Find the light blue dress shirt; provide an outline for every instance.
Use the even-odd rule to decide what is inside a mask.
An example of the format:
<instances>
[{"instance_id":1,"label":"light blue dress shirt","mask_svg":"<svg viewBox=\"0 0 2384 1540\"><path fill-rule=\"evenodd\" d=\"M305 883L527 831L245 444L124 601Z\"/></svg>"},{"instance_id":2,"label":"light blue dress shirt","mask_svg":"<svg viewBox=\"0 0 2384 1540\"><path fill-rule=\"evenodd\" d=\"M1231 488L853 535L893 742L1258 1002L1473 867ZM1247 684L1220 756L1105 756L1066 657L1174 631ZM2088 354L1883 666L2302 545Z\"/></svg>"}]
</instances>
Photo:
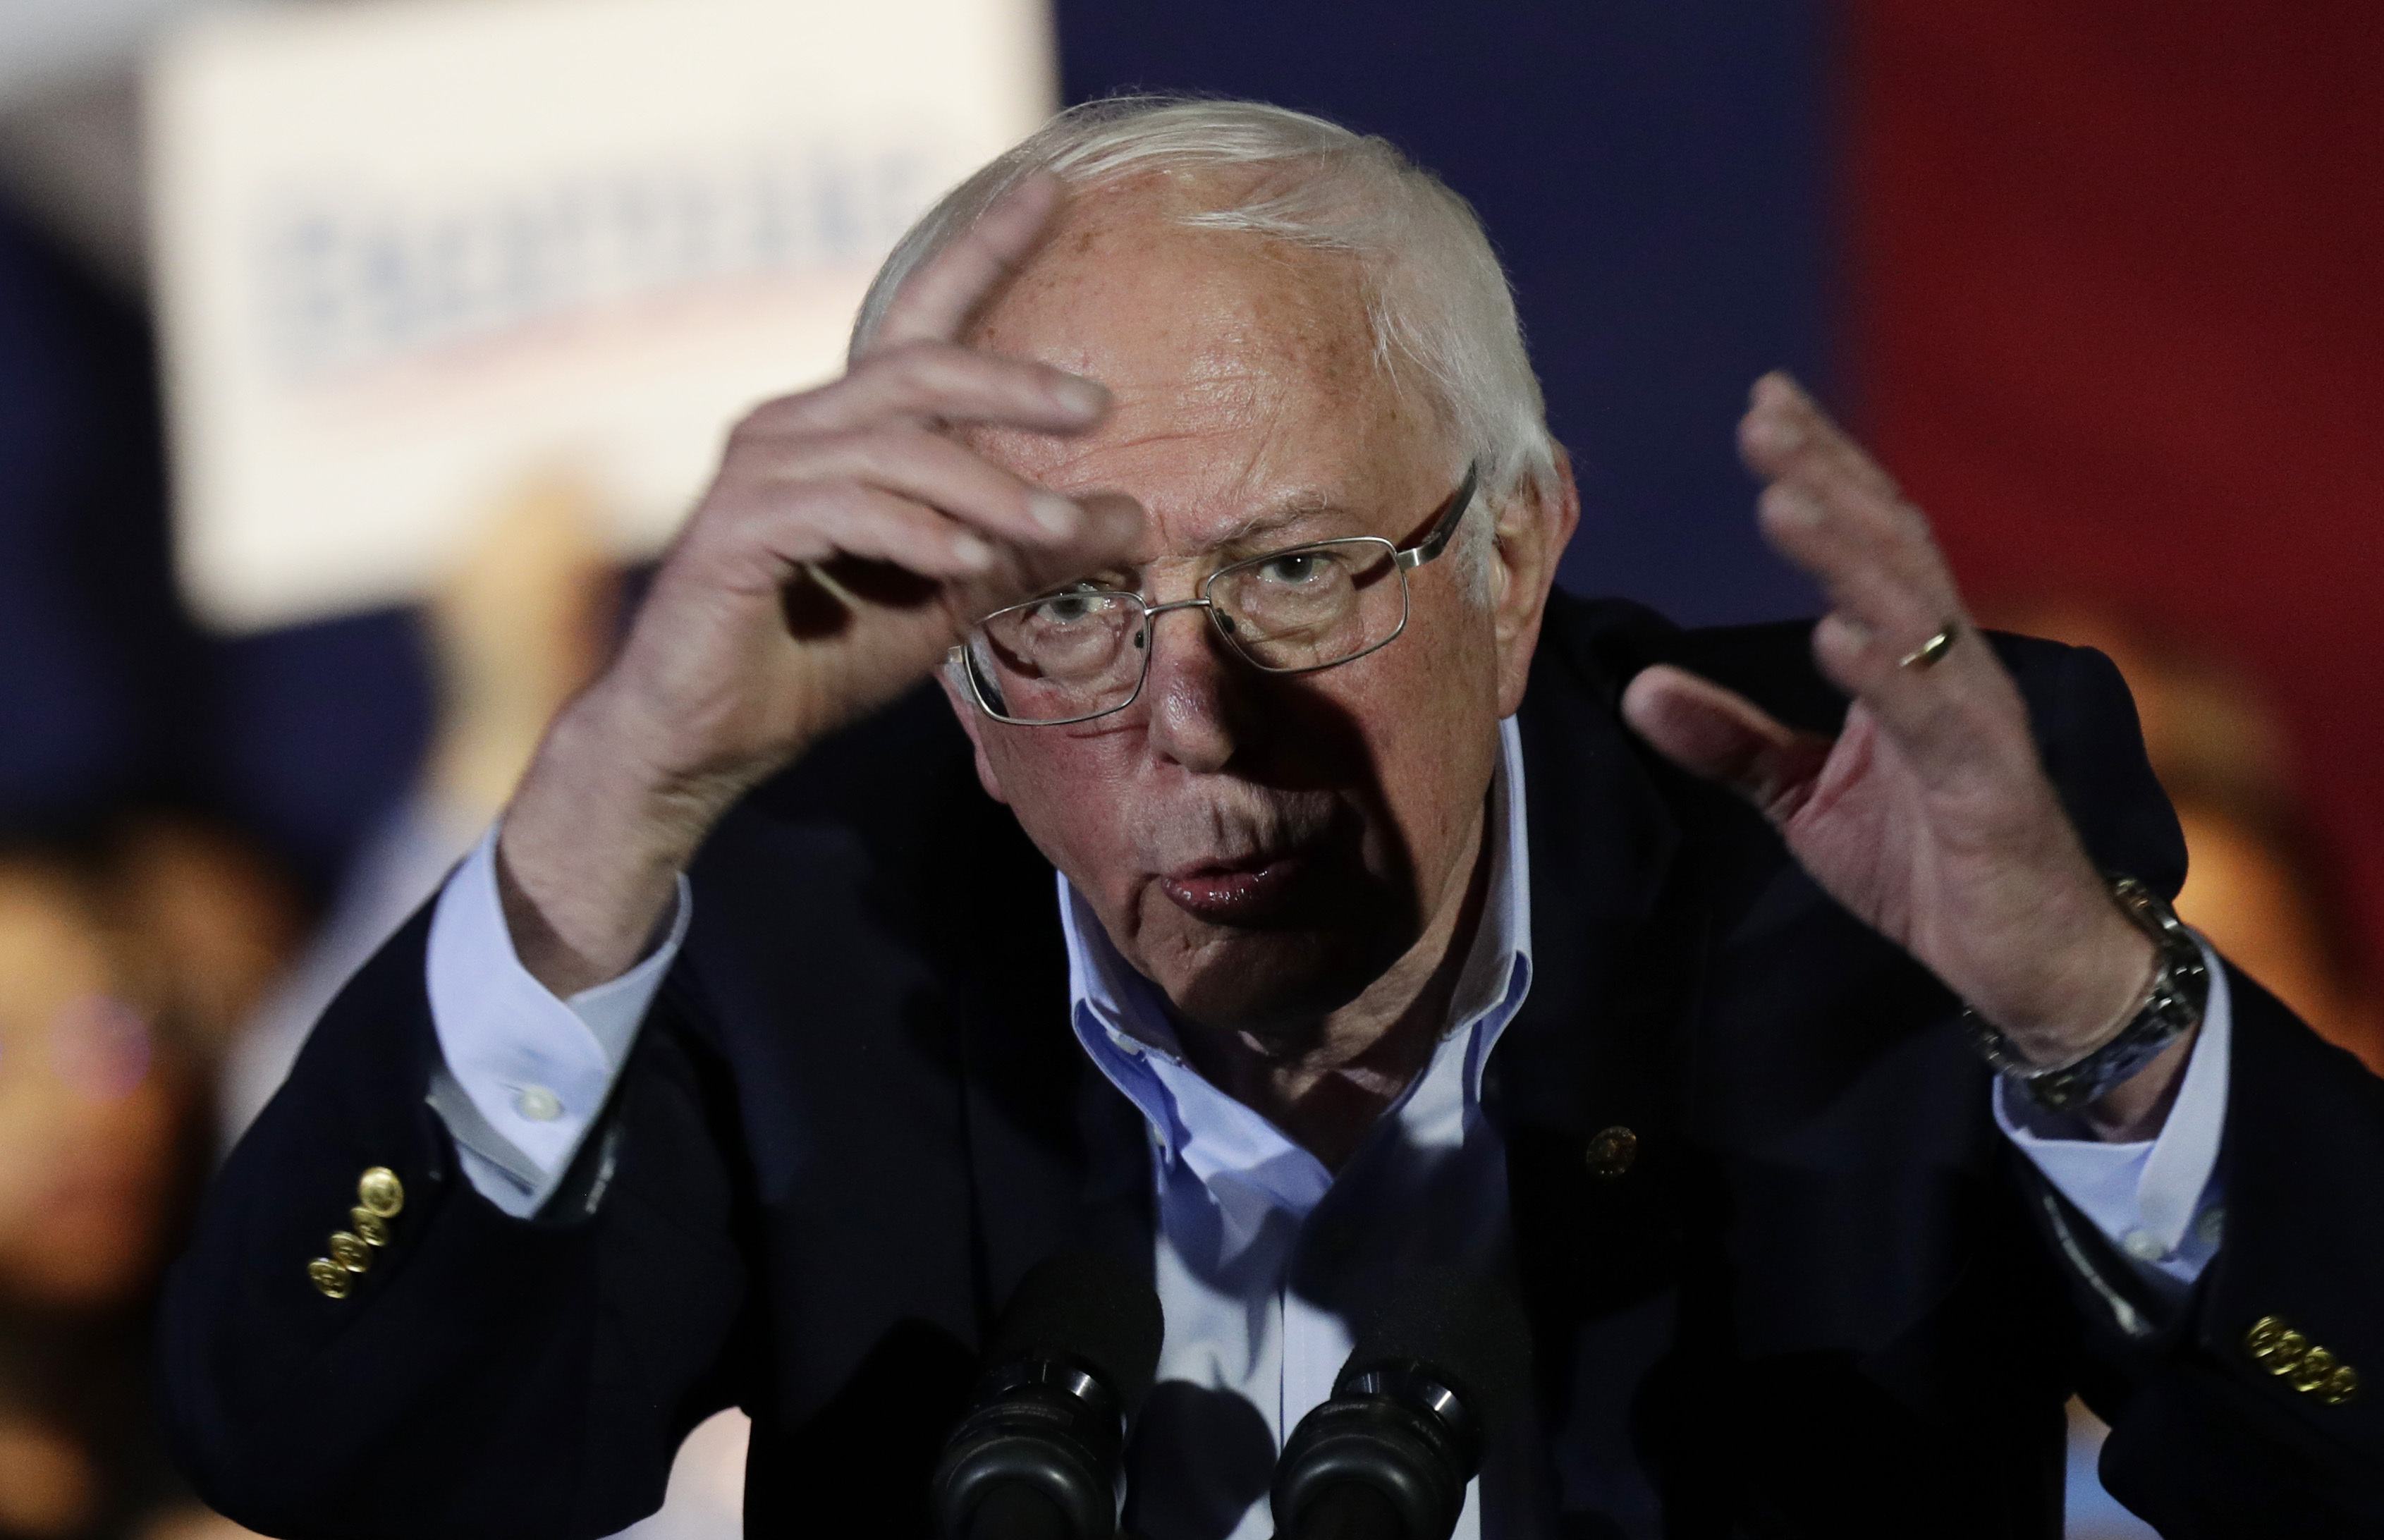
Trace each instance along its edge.
<instances>
[{"instance_id":1,"label":"light blue dress shirt","mask_svg":"<svg viewBox=\"0 0 2384 1540\"><path fill-rule=\"evenodd\" d=\"M1487 901L1446 1029L1430 1062L1337 1176L1260 1114L1210 1085L1183 1061L1156 988L1123 962L1083 900L1060 877L1059 913L1070 960L1073 1028L1086 1053L1142 1113L1149 1134L1158 1222L1156 1276L1167 1323L1160 1373L1141 1434L1161 1451L1136 1493L1161 1535L1168 1509L1239 1518L1233 1540L1267 1540L1266 1479L1284 1437L1329 1391L1351 1345L1348 1324L1374 1290L1416 1263L1463 1261L1494 1273L1511 1269L1504 1145L1480 1107L1484 1065L1530 988L1532 937L1526 798L1519 734L1505 721L1487 829L1493 864ZM628 975L560 1000L520 966L497 900L493 829L446 884L434 914L426 963L430 1005L444 1060L428 1098L453 1134L474 1186L506 1213L533 1214L560 1182L627 1056L645 1011L684 938L692 901L684 879L666 938ZM2074 1124L2044 1118L1997 1087L1997 1124L2159 1290L2181 1293L2216 1248L2221 1216L2213 1177L2225 1113L2230 1012L2222 972L2214 966L2214 994L2178 1098L2157 1140L2103 1144ZM1480 1540L1485 1481L1510 1533L1533 1533L1525 1456L1537 1434L1526 1424L1486 1459L1456 1534Z\"/></svg>"}]
</instances>

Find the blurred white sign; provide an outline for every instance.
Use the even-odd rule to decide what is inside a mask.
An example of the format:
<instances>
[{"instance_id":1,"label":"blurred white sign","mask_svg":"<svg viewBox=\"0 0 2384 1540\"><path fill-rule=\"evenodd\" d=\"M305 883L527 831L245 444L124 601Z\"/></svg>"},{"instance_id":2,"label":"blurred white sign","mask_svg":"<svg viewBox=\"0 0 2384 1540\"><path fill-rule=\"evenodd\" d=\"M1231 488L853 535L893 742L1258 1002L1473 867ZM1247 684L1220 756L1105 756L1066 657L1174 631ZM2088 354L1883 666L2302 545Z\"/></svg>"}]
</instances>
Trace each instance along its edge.
<instances>
[{"instance_id":1,"label":"blurred white sign","mask_svg":"<svg viewBox=\"0 0 2384 1540\"><path fill-rule=\"evenodd\" d=\"M158 291L173 440L180 553L186 591L203 616L226 628L258 627L411 598L449 570L490 513L526 486L564 481L589 488L624 556L655 550L700 492L726 426L751 403L831 377L867 278L901 230L942 191L1031 130L1052 107L1051 46L1043 0L360 0L342 6L235 10L199 22L161 56L149 85Z\"/></svg>"}]
</instances>

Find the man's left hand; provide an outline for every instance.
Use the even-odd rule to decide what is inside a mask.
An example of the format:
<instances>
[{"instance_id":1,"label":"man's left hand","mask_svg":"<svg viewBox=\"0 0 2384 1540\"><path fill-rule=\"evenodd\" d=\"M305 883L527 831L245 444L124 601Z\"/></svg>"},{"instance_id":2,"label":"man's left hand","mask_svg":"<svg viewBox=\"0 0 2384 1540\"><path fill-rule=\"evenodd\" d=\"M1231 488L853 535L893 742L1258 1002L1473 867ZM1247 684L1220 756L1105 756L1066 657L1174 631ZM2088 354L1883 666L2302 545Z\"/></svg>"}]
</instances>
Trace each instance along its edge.
<instances>
[{"instance_id":1,"label":"man's left hand","mask_svg":"<svg viewBox=\"0 0 2384 1540\"><path fill-rule=\"evenodd\" d=\"M1812 637L1820 671L1854 699L1836 739L1791 730L1740 696L1680 669L1660 664L1641 672L1623 696L1625 718L1655 747L1692 770L1736 788L1767 814L1811 877L1853 913L1906 950L2038 1063L2069 1061L2107 1037L2135 1004L2154 963L2153 943L2117 908L2045 776L2018 688L1969 619L1928 523L1890 478L1783 374L1758 380L1739 432L1742 456L1767 483L1757 506L1769 542L1820 583L1830 606ZM2092 1121L2105 1136L2142 1137L2159 1120L2184 1054L2182 1042L2105 1098Z\"/></svg>"}]
</instances>

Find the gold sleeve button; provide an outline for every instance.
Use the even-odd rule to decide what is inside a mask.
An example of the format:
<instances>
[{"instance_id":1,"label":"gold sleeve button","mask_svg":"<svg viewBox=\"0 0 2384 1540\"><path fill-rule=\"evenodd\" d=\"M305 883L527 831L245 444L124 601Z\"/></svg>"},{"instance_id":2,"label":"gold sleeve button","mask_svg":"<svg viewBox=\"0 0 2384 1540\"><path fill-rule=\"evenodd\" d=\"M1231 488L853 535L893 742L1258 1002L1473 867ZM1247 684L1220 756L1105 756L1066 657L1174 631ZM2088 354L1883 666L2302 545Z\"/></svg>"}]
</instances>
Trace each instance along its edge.
<instances>
[{"instance_id":1,"label":"gold sleeve button","mask_svg":"<svg viewBox=\"0 0 2384 1540\"><path fill-rule=\"evenodd\" d=\"M365 1172L359 1179L357 1190L359 1205L383 1220L396 1217L404 1209L404 1192L402 1183L394 1172L385 1167L374 1167Z\"/></svg>"},{"instance_id":2,"label":"gold sleeve button","mask_svg":"<svg viewBox=\"0 0 2384 1540\"><path fill-rule=\"evenodd\" d=\"M2334 1353L2322 1347L2314 1347L2303 1355L2289 1378L2293 1389L2305 1394L2314 1393L2327 1384L2339 1365Z\"/></svg>"},{"instance_id":3,"label":"gold sleeve button","mask_svg":"<svg viewBox=\"0 0 2384 1540\"><path fill-rule=\"evenodd\" d=\"M404 1192L401 1180L391 1168L376 1166L362 1173L357 1185L357 1203L348 1211L351 1228L331 1233L327 1245L328 1255L306 1263L307 1276L319 1293L335 1299L348 1298L355 1277L369 1270L375 1250L391 1245L395 1234L390 1221L404 1209Z\"/></svg>"},{"instance_id":4,"label":"gold sleeve button","mask_svg":"<svg viewBox=\"0 0 2384 1540\"><path fill-rule=\"evenodd\" d=\"M2328 1348L2315 1343L2279 1316L2260 1317L2247 1331L2242 1345L2252 1360L2267 1372L2286 1381L2296 1392L2313 1396L2326 1405L2342 1405L2356 1396L2362 1381L2358 1372Z\"/></svg>"},{"instance_id":5,"label":"gold sleeve button","mask_svg":"<svg viewBox=\"0 0 2384 1540\"><path fill-rule=\"evenodd\" d=\"M330 1235L328 1248L330 1258L348 1272L361 1273L370 1266L371 1250L361 1238L350 1232L341 1231Z\"/></svg>"},{"instance_id":6,"label":"gold sleeve button","mask_svg":"<svg viewBox=\"0 0 2384 1540\"><path fill-rule=\"evenodd\" d=\"M2304 1335L2291 1329L2281 1317L2268 1316L2257 1321L2246 1335L2245 1348L2254 1361L2272 1374L2282 1376L2292 1372L2307 1350L2308 1343Z\"/></svg>"}]
</instances>

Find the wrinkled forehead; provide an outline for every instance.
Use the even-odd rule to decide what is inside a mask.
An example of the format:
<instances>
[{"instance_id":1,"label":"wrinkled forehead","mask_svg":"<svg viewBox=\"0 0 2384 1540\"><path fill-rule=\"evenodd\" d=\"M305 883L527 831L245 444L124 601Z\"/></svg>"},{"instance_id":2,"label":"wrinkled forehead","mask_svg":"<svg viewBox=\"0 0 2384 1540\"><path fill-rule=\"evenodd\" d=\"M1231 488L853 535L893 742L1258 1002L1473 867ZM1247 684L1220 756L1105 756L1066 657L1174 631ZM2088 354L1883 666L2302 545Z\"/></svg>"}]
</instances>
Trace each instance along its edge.
<instances>
[{"instance_id":1,"label":"wrinkled forehead","mask_svg":"<svg viewBox=\"0 0 2384 1540\"><path fill-rule=\"evenodd\" d=\"M1114 395L1113 414L1096 432L1073 441L1000 431L975 435L981 446L1028 476L1067 491L1122 490L1144 501L1174 544L1205 544L1224 528L1305 509L1395 514L1446 477L1450 436L1422 393L1378 355L1363 272L1355 259L1240 231L1190 228L1182 217L1206 202L1162 182L1079 195L1066 210L1053 234L978 317L969 341L996 353L1037 360L1100 380Z\"/></svg>"}]
</instances>

